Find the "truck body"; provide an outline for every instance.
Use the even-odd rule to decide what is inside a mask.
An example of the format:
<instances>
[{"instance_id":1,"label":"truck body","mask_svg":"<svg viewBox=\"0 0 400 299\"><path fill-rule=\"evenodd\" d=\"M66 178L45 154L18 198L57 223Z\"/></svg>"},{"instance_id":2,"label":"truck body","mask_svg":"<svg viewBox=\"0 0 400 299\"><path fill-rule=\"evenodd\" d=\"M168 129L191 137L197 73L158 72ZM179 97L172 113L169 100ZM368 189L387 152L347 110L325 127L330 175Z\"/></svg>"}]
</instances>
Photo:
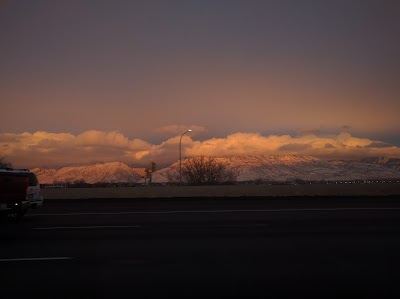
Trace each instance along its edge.
<instances>
[{"instance_id":1,"label":"truck body","mask_svg":"<svg viewBox=\"0 0 400 299\"><path fill-rule=\"evenodd\" d=\"M15 173L6 169L0 169L0 213L15 216L23 216L30 206L30 202L28 198L28 194L29 178L26 173Z\"/></svg>"}]
</instances>

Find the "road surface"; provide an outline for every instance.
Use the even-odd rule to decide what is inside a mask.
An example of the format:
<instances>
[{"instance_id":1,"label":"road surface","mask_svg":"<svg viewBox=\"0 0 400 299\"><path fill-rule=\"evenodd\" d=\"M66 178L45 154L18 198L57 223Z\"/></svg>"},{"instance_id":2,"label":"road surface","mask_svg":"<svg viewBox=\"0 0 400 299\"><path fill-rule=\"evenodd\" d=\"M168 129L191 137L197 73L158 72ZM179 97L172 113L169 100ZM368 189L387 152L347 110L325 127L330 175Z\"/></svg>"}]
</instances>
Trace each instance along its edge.
<instances>
[{"instance_id":1,"label":"road surface","mask_svg":"<svg viewBox=\"0 0 400 299\"><path fill-rule=\"evenodd\" d=\"M47 200L42 208L30 211L19 223L1 223L0 269L2 293L20 296L85 297L119 298L164 297L202 297L254 296L277 298L302 297L313 298L400 298L400 197L383 198L333 198L197 199L131 200L127 199L81 200Z\"/></svg>"}]
</instances>

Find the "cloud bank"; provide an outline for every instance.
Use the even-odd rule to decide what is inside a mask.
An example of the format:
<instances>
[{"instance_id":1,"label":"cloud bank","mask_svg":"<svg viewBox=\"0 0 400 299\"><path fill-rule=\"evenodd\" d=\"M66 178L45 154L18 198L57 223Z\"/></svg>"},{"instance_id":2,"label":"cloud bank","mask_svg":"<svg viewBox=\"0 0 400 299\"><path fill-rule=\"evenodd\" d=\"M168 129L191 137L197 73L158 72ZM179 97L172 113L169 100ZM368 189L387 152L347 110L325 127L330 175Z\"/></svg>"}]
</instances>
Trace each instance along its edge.
<instances>
[{"instance_id":1,"label":"cloud bank","mask_svg":"<svg viewBox=\"0 0 400 299\"><path fill-rule=\"evenodd\" d=\"M32 168L37 167L55 167L102 162L122 161L133 166L147 167L152 160L160 166L166 166L179 160L179 145L180 135L170 138L159 144L152 144L141 139L129 139L117 130L112 132L90 130L78 135L67 133L53 133L41 131L33 133L16 134L12 133L0 133L0 156L4 156L16 167ZM274 135L264 136L257 133L238 133L229 135L223 138L214 138L201 141L197 141L187 134L182 139L182 153L183 157L203 155L211 156L256 155L260 154L269 155L308 155L325 159L357 159L370 156L391 156L400 157L400 148L381 141L355 137L345 132L330 136L319 136L311 132L307 134L303 133L296 136L284 135Z\"/></svg>"}]
</instances>

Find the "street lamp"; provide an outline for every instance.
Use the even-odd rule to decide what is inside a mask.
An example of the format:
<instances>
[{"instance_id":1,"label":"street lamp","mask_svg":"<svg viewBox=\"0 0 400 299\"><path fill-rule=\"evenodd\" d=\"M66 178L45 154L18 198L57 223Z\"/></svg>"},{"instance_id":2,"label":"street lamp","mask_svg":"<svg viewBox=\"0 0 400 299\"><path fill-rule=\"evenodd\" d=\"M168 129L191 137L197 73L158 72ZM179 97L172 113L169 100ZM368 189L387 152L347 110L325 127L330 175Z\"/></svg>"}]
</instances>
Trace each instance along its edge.
<instances>
[{"instance_id":1,"label":"street lamp","mask_svg":"<svg viewBox=\"0 0 400 299\"><path fill-rule=\"evenodd\" d=\"M188 130L182 134L180 138L179 149L179 164L180 162L179 167L179 185L183 184L182 183L182 169L181 150L182 152L181 148L181 144L182 138L186 133L191 132L193 131L190 129Z\"/></svg>"}]
</instances>

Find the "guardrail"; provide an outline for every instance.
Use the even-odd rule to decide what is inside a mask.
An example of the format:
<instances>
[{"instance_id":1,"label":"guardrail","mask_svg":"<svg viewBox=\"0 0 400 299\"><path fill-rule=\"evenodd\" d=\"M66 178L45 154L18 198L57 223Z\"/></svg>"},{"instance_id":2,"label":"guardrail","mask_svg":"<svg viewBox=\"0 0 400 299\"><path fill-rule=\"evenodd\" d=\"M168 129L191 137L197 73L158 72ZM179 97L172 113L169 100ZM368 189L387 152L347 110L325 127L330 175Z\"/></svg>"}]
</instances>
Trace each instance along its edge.
<instances>
[{"instance_id":1,"label":"guardrail","mask_svg":"<svg viewBox=\"0 0 400 299\"><path fill-rule=\"evenodd\" d=\"M312 185L239 185L217 186L164 186L140 187L91 188L42 189L42 194L45 199L76 199L99 198L163 198L186 197L272 197L295 196L381 196L400 195L400 184L350 185L339 185L316 184Z\"/></svg>"}]
</instances>

